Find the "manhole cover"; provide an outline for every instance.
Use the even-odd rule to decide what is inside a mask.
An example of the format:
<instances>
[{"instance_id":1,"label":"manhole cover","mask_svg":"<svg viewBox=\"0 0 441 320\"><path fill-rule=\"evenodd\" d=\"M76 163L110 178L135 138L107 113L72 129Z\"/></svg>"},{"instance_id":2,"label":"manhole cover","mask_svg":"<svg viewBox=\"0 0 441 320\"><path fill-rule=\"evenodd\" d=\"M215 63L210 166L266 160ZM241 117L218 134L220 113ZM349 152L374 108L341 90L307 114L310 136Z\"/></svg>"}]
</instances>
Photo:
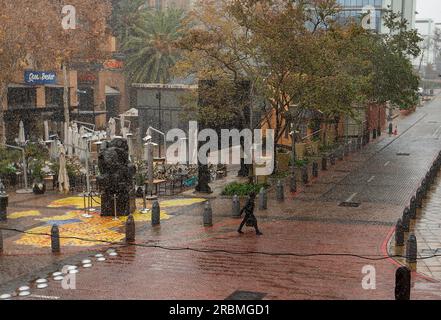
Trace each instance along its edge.
<instances>
[{"instance_id":1,"label":"manhole cover","mask_svg":"<svg viewBox=\"0 0 441 320\"><path fill-rule=\"evenodd\" d=\"M361 204L362 203L352 202L342 202L338 205L341 207L350 207L355 208L360 206Z\"/></svg>"},{"instance_id":2,"label":"manhole cover","mask_svg":"<svg viewBox=\"0 0 441 320\"><path fill-rule=\"evenodd\" d=\"M410 156L410 153L397 153L397 156Z\"/></svg>"},{"instance_id":3,"label":"manhole cover","mask_svg":"<svg viewBox=\"0 0 441 320\"><path fill-rule=\"evenodd\" d=\"M268 294L259 292L239 291L235 291L235 292L225 299L226 300L261 300Z\"/></svg>"}]
</instances>

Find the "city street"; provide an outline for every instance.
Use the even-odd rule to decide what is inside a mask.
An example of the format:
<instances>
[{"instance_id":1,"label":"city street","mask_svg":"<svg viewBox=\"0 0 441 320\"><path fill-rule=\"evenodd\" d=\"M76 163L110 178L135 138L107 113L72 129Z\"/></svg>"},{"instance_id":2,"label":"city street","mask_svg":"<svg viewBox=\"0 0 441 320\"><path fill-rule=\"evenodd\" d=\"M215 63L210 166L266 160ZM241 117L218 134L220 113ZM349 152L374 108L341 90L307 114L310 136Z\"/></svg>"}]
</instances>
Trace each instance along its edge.
<instances>
[{"instance_id":1,"label":"city street","mask_svg":"<svg viewBox=\"0 0 441 320\"><path fill-rule=\"evenodd\" d=\"M400 262L387 257L392 247L395 224L441 149L441 95L409 116L397 119L398 135L383 134L360 152L351 154L327 171L320 171L319 178L293 195L286 191L285 202L278 202L273 191L269 196L268 210L256 214L263 236L256 236L252 228L247 228L244 235L238 235L237 230L240 220L231 217L231 199L220 196L211 200L214 220L214 227L203 227L202 220L204 202L203 198L161 198L161 226L151 228L149 215L136 216L136 245L109 245L104 243L70 240L62 243L61 254L51 255L49 237L42 235L25 235L10 231L4 232L4 253L0 257L0 294L15 293L22 286L30 286L31 295L14 299L237 299L242 296L253 299L394 299L395 272ZM123 243L124 223L110 218L104 222L81 219L81 199L56 203L62 196L49 193L44 198L11 194L8 212L17 216L0 226L44 233L50 231L49 223L64 221L61 225L61 236L72 228L80 238ZM425 256L441 247L441 239L438 232L441 221L439 199L441 180L437 180L436 185L425 202L415 226L420 256ZM411 299L441 299L441 258L433 258L418 263L416 272L412 273ZM65 265L76 265L78 271L75 275L75 289L66 290L50 275ZM376 287L373 291L362 288L363 268L368 265L375 267ZM37 289L34 281L39 278L48 279L48 288ZM338 206L343 202L357 203L358 207ZM83 259L90 259L92 266L84 269ZM99 261L95 254L104 254L105 261ZM117 254L110 254L109 248L115 249ZM373 258L368 260L354 255Z\"/></svg>"}]
</instances>

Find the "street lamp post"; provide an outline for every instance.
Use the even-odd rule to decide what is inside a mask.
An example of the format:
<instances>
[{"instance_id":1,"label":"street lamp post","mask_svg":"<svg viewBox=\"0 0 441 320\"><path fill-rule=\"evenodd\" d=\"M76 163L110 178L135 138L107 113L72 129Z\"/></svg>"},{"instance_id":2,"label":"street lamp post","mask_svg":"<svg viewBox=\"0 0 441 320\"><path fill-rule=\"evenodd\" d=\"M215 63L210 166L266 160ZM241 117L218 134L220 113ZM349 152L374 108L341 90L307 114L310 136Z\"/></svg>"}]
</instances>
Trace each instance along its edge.
<instances>
[{"instance_id":1,"label":"street lamp post","mask_svg":"<svg viewBox=\"0 0 441 320\"><path fill-rule=\"evenodd\" d=\"M291 124L291 132L290 132L292 139L292 162L290 184L290 191L293 193L297 192L296 175L296 169L295 171L296 163L296 131L294 127L294 124Z\"/></svg>"},{"instance_id":2,"label":"street lamp post","mask_svg":"<svg viewBox=\"0 0 441 320\"><path fill-rule=\"evenodd\" d=\"M162 108L161 104L162 100L162 92L160 91L158 91L157 95L156 93L156 97L158 100L158 111L159 115L158 116L158 120L159 130L162 131ZM159 158L161 158L161 143L159 143Z\"/></svg>"}]
</instances>

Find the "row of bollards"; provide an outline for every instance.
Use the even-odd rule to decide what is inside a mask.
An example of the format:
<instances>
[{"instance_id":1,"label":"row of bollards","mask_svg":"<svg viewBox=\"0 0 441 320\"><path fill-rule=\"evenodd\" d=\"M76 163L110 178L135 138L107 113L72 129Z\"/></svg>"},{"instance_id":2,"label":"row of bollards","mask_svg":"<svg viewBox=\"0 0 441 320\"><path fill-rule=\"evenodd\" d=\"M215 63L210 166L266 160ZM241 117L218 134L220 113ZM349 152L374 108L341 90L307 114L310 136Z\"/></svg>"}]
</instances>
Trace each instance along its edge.
<instances>
[{"instance_id":1,"label":"row of bollards","mask_svg":"<svg viewBox=\"0 0 441 320\"><path fill-rule=\"evenodd\" d=\"M411 197L409 206L404 209L402 216L397 222L395 228L395 245L398 252L402 252L405 244L405 233L412 232L412 221L416 220L418 215L417 209L422 208L423 200L427 195L430 189L430 187L435 181L438 173L441 168L441 152L440 152L423 179L420 186L417 190L415 195ZM416 265L418 253L417 240L415 235L411 233L406 242L406 248L405 255L408 266L399 268L396 273L396 277L395 298L398 300L410 300L410 284L411 270L416 270Z\"/></svg>"},{"instance_id":2,"label":"row of bollards","mask_svg":"<svg viewBox=\"0 0 441 320\"><path fill-rule=\"evenodd\" d=\"M130 214L127 219L125 225L125 241L129 243L135 241L136 235L136 231L135 220L132 214ZM61 251L60 238L60 234L58 225L54 224L51 229L51 248L53 253L58 253ZM152 211L151 209L152 214L151 221L152 226L156 226L160 225L160 206L158 201L154 201L152 205ZM1 232L0 230L0 252L2 251L3 247Z\"/></svg>"}]
</instances>

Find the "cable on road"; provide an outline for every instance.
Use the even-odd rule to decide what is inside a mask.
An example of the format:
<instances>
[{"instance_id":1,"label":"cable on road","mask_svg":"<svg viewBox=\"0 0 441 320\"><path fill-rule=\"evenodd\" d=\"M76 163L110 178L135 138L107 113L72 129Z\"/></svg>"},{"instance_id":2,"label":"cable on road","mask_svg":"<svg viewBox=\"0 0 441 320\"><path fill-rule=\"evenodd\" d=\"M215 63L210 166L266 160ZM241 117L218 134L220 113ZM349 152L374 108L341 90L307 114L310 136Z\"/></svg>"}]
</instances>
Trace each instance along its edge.
<instances>
[{"instance_id":1,"label":"cable on road","mask_svg":"<svg viewBox=\"0 0 441 320\"><path fill-rule=\"evenodd\" d=\"M171 247L159 245L135 243L115 242L71 236L60 236L59 239L72 239L87 242L97 242L114 246L127 247L132 246L146 248L160 249L168 251L186 251L209 254L222 253L232 255L259 255L275 257L297 257L301 258L320 257L342 257L355 258L363 260L378 261L386 260L392 258L394 259L407 258L407 256L399 255L389 255L385 256L375 255L364 255L345 253L304 253L276 252L254 251L235 251L223 249L208 249L185 247ZM25 231L12 228L0 228L1 231L7 231L30 235L51 237L51 234L45 233L38 233ZM441 254L435 254L428 256L423 256L417 257L417 260L425 260L438 257L441 257Z\"/></svg>"}]
</instances>

